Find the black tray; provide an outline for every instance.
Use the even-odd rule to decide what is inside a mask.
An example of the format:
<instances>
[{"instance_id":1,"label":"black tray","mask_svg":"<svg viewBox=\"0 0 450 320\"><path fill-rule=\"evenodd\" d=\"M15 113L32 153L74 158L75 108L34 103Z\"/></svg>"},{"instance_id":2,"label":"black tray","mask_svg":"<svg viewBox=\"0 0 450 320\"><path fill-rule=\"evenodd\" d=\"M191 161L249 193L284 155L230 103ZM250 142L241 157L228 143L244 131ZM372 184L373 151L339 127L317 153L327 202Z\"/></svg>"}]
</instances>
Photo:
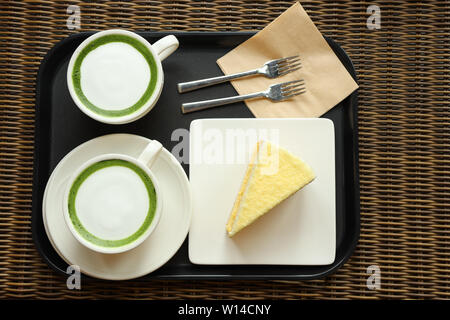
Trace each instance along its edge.
<instances>
[{"instance_id":1,"label":"black tray","mask_svg":"<svg viewBox=\"0 0 450 320\"><path fill-rule=\"evenodd\" d=\"M48 240L43 224L41 208L44 190L49 176L62 157L78 145L93 138L110 133L131 133L158 140L170 151L179 141L171 141L171 133L176 128L189 128L191 121L200 118L242 118L254 117L243 103L182 115L180 109L181 102L193 101L235 95L234 89L228 83L180 95L176 91L176 83L222 74L215 61L231 49L251 37L253 33L191 33L174 33L180 41L180 48L163 62L165 77L164 88L157 106L144 117L133 123L119 126L103 124L89 118L78 109L70 97L66 82L66 72L69 60L76 47L92 33L82 33L71 36L56 44L43 59L37 78L36 97L35 142L32 215L32 233L37 249L45 261L54 269L60 273L65 274L67 265L57 254ZM357 114L357 92L355 92L323 116L332 120L335 126L336 150L336 258L333 264L325 266L226 266L204 266L191 264L188 258L187 238L173 258L158 270L139 279L163 278L169 279L309 279L322 277L336 271L351 255L358 241L360 225ZM333 40L326 38L328 43L347 69L356 80L355 70L349 57ZM152 44L167 33L140 33ZM188 165L183 165L184 170L188 173Z\"/></svg>"}]
</instances>

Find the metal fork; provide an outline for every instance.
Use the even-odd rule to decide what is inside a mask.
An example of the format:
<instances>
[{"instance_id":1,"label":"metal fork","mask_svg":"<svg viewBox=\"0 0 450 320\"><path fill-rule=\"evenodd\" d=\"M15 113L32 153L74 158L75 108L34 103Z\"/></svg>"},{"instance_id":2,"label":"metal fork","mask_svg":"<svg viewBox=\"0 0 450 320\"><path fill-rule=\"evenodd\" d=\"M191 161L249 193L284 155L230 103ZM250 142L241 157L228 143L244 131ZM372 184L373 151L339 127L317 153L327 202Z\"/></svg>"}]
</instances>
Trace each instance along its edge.
<instances>
[{"instance_id":1,"label":"metal fork","mask_svg":"<svg viewBox=\"0 0 450 320\"><path fill-rule=\"evenodd\" d=\"M183 113L189 113L195 111L206 109L214 107L233 103L249 99L260 98L262 97L270 99L273 101L281 101L301 94L307 91L302 80L296 80L283 83L271 85L267 90L255 93L231 97L202 101L199 102L183 103L181 108Z\"/></svg>"},{"instance_id":2,"label":"metal fork","mask_svg":"<svg viewBox=\"0 0 450 320\"><path fill-rule=\"evenodd\" d=\"M298 55L288 57L274 60L272 60L267 62L260 68L230 75L221 76L188 82L180 83L177 86L179 93L182 93L205 87L216 84L243 77L260 74L265 76L268 78L276 78L287 74L301 68L301 63Z\"/></svg>"}]
</instances>

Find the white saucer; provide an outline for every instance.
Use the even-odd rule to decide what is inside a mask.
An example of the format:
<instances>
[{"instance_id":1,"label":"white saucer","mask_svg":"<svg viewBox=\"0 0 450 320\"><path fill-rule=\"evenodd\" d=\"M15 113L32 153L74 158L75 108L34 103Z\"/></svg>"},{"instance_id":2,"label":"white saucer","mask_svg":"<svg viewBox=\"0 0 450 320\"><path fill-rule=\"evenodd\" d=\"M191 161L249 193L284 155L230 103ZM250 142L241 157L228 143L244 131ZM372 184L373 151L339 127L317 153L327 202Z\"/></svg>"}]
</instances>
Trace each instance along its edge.
<instances>
[{"instance_id":1,"label":"white saucer","mask_svg":"<svg viewBox=\"0 0 450 320\"><path fill-rule=\"evenodd\" d=\"M191 191L187 177L183 169L175 157L164 148L152 167L152 171L158 179L164 198L162 215L158 225L149 238L136 248L124 253L111 255L94 252L80 244L73 236L65 223L62 208L63 191L68 180L75 169L88 159L106 153L119 153L131 156L136 158L151 140L140 136L127 134L112 134L93 139L82 144L66 155L55 168L46 186L43 202L43 219L46 232L51 244L64 261L71 265L78 265L82 273L97 278L113 280L124 280L140 277L156 270L168 261L178 250L186 238L189 228L192 211Z\"/></svg>"}]
</instances>

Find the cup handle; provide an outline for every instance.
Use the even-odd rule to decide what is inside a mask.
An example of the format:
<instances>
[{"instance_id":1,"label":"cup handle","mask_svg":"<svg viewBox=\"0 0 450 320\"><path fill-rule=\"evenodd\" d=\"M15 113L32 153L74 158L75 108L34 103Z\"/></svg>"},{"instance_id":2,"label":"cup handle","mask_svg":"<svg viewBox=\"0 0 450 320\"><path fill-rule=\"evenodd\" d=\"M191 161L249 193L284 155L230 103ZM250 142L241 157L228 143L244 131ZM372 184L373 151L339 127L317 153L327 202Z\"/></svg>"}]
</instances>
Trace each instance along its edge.
<instances>
[{"instance_id":1,"label":"cup handle","mask_svg":"<svg viewBox=\"0 0 450 320\"><path fill-rule=\"evenodd\" d=\"M163 147L161 143L155 140L152 140L138 157L137 160L149 167L151 167L154 162L159 154Z\"/></svg>"},{"instance_id":2,"label":"cup handle","mask_svg":"<svg viewBox=\"0 0 450 320\"><path fill-rule=\"evenodd\" d=\"M179 42L177 38L173 35L169 35L160 39L152 45L159 57L162 62L165 59L170 55L178 48L179 44Z\"/></svg>"}]
</instances>

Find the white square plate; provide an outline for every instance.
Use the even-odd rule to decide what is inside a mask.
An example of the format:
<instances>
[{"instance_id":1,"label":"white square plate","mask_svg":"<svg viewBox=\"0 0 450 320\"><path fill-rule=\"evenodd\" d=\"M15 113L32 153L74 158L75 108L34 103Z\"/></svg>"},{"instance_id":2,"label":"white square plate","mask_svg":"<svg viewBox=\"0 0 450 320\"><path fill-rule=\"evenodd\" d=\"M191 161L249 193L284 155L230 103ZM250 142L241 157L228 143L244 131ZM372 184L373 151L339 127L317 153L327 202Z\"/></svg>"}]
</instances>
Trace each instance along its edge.
<instances>
[{"instance_id":1,"label":"white square plate","mask_svg":"<svg viewBox=\"0 0 450 320\"><path fill-rule=\"evenodd\" d=\"M189 235L189 258L193 264L258 264L281 265L326 265L334 262L336 245L335 171L335 151L334 126L332 120L322 118L318 119L208 119L192 121L190 128L190 178L193 200L193 214ZM228 237L225 227L248 164L249 157L258 139L268 140L286 149L306 162L312 167L316 175L316 179L249 226L242 230L232 238Z\"/></svg>"}]
</instances>

